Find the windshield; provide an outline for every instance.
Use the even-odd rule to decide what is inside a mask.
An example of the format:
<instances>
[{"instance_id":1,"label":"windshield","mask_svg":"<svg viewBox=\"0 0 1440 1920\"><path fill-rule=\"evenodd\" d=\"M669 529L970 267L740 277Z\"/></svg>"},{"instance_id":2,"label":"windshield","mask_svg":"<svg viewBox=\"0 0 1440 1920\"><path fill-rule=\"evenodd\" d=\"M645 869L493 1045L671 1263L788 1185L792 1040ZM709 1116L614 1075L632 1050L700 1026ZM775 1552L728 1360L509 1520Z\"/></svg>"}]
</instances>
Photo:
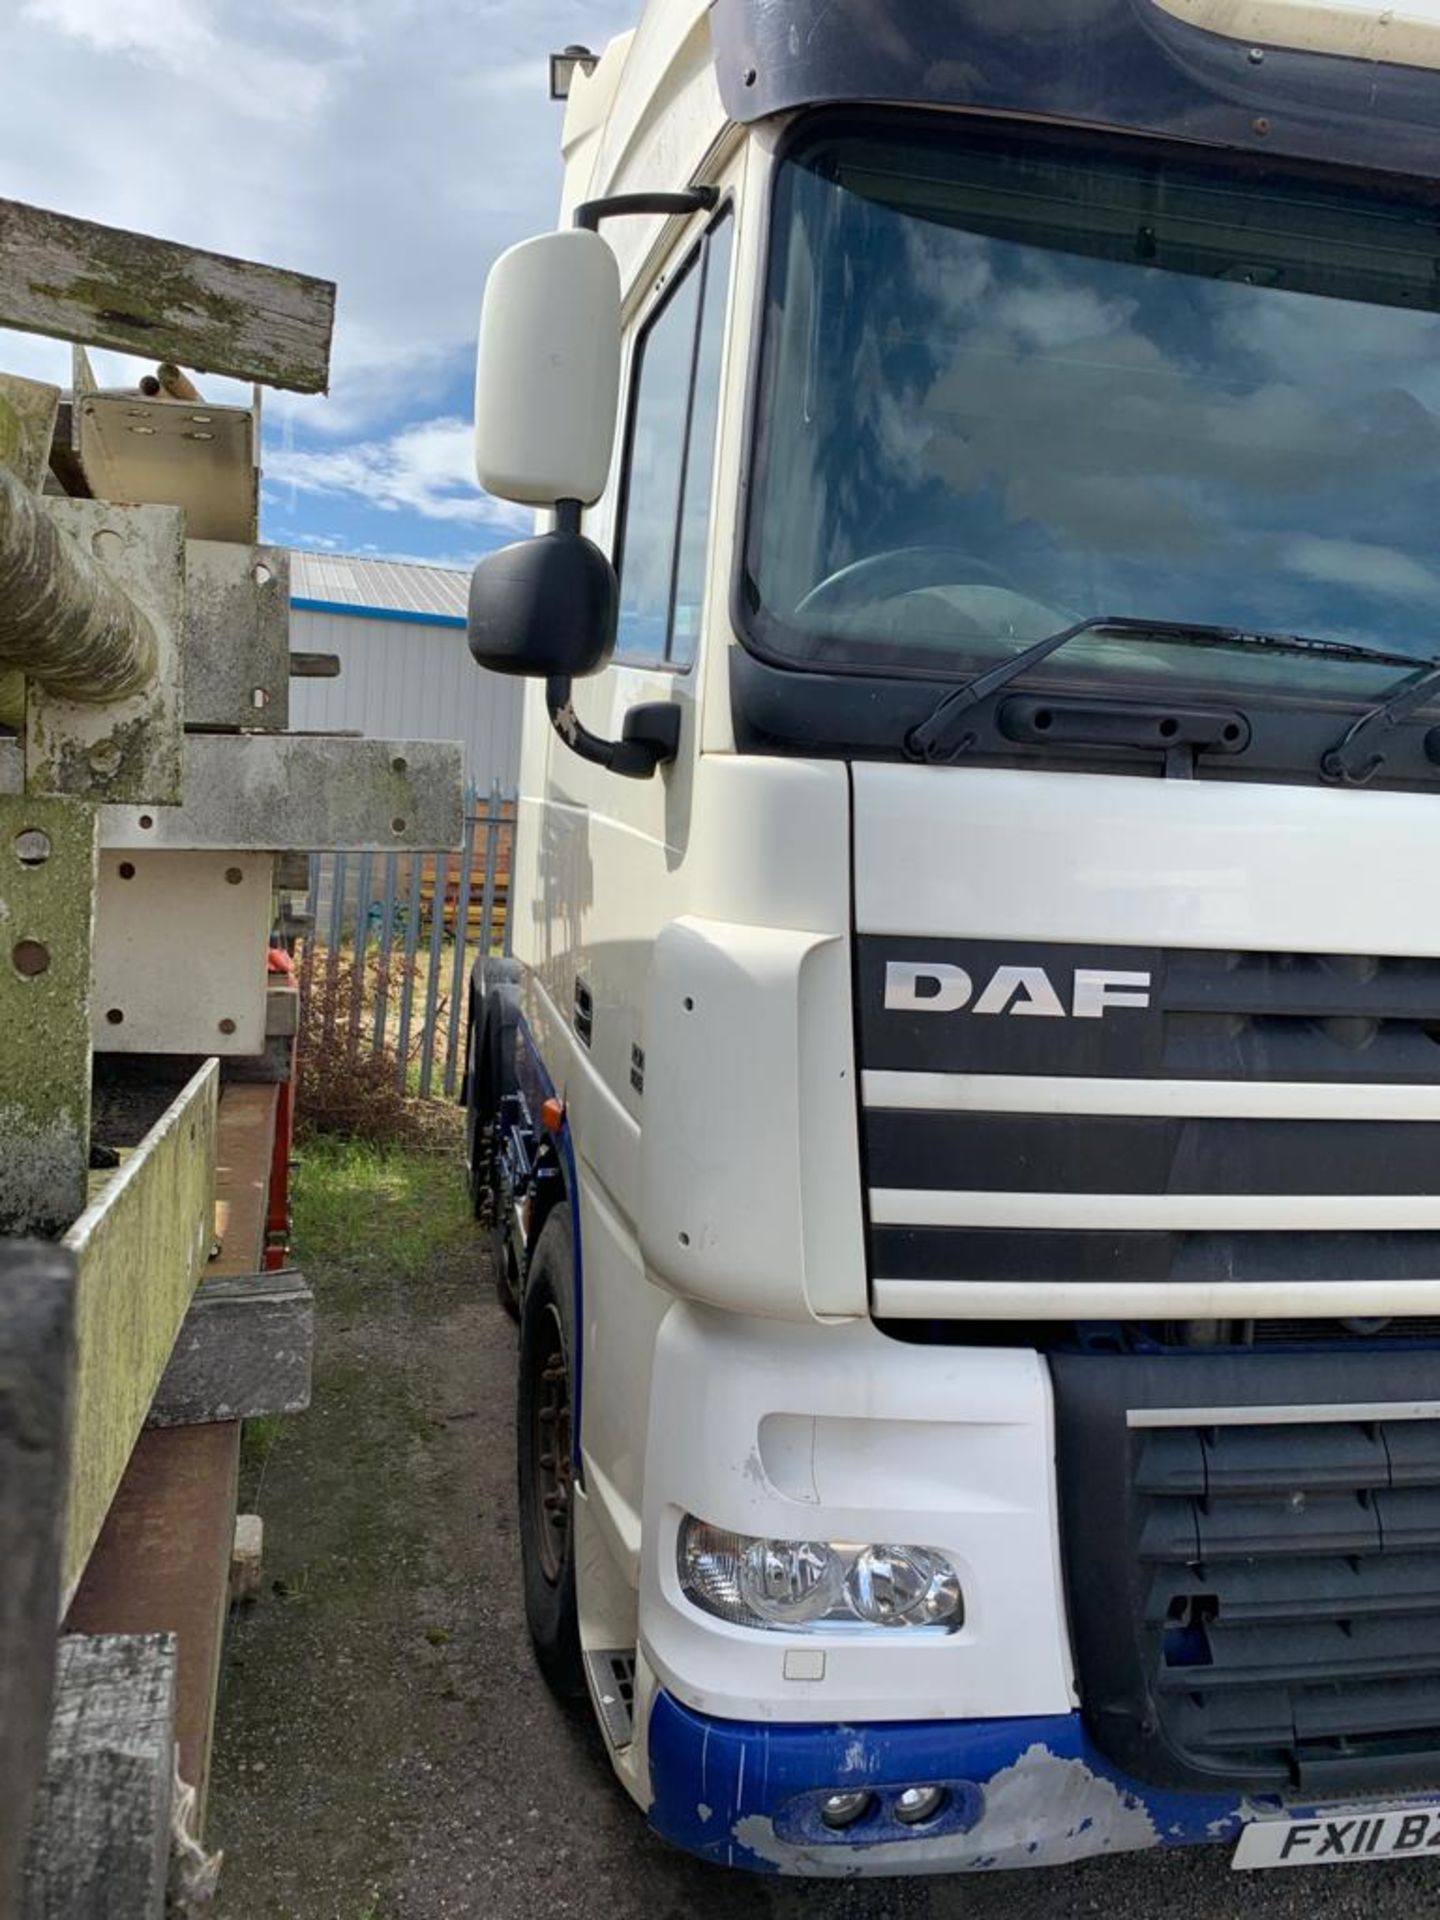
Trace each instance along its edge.
<instances>
[{"instance_id":1,"label":"windshield","mask_svg":"<svg viewBox=\"0 0 1440 1920\"><path fill-rule=\"evenodd\" d=\"M796 663L949 676L1102 614L1304 635L1430 658L1440 651L1440 221L1423 198L1248 166L1243 172L1108 142L1079 151L1048 136L919 129L901 119L815 134L779 168L745 580L751 634L764 651ZM1110 639L1096 632L1071 643L1046 670L1353 691L1393 679L1394 669L1305 655Z\"/></svg>"}]
</instances>

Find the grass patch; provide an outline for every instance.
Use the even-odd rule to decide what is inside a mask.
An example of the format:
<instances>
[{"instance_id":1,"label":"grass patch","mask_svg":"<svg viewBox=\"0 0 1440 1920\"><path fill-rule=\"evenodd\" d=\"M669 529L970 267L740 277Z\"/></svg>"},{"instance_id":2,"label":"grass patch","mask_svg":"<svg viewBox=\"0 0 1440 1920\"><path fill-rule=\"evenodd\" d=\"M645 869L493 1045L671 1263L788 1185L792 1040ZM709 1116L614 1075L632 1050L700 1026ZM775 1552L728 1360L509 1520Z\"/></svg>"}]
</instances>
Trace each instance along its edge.
<instances>
[{"instance_id":1,"label":"grass patch","mask_svg":"<svg viewBox=\"0 0 1440 1920\"><path fill-rule=\"evenodd\" d=\"M301 1263L321 1262L356 1269L383 1269L404 1282L419 1279L437 1262L455 1254L473 1240L474 1230L457 1134L460 1117L456 1111L452 1125L437 1129L436 1151L320 1135L309 1140L299 1158L294 1193L295 1243Z\"/></svg>"}]
</instances>

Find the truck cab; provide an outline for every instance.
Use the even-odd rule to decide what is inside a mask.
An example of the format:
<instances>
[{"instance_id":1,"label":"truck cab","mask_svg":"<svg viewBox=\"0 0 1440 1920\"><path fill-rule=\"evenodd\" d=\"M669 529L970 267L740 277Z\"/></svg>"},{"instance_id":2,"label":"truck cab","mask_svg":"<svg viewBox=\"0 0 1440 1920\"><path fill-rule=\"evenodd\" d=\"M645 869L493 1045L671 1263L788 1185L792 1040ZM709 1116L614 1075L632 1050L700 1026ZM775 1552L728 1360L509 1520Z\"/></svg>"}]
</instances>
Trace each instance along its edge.
<instances>
[{"instance_id":1,"label":"truck cab","mask_svg":"<svg viewBox=\"0 0 1440 1920\"><path fill-rule=\"evenodd\" d=\"M470 1179L520 1331L520 1523L530 1630L552 1685L593 1699L618 1774L661 1834L719 1863L805 1874L963 1871L1202 1841L1231 1843L1242 1866L1410 1855L1440 1840L1440 1336L1440 702L1440 148L1440 28L1402 10L1217 0L651 0L638 27L595 57L571 50L561 227L504 255L487 291L476 389L479 479L538 513L537 535L479 563L471 592L471 649L487 668L528 675L508 954L477 966L469 1006Z\"/></svg>"}]
</instances>

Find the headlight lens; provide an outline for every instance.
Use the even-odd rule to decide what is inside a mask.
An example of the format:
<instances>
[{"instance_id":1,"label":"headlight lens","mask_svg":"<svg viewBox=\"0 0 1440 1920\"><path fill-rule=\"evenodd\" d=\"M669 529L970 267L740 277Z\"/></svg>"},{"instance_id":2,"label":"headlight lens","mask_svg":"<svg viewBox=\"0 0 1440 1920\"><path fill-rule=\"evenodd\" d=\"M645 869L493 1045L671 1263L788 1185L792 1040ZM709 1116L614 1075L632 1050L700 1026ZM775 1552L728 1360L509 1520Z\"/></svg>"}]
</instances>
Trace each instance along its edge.
<instances>
[{"instance_id":1,"label":"headlight lens","mask_svg":"<svg viewBox=\"0 0 1440 1920\"><path fill-rule=\"evenodd\" d=\"M702 1610L737 1625L801 1632L820 1624L953 1632L964 1623L964 1603L958 1573L942 1552L925 1546L769 1539L741 1534L686 1516L680 1529L677 1554L679 1580L686 1597Z\"/></svg>"},{"instance_id":2,"label":"headlight lens","mask_svg":"<svg viewBox=\"0 0 1440 1920\"><path fill-rule=\"evenodd\" d=\"M879 1626L897 1627L946 1624L961 1613L961 1596L957 1572L943 1556L923 1547L900 1545L871 1545L857 1553L846 1578L847 1597L857 1616Z\"/></svg>"},{"instance_id":3,"label":"headlight lens","mask_svg":"<svg viewBox=\"0 0 1440 1920\"><path fill-rule=\"evenodd\" d=\"M756 1538L746 1546L739 1560L739 1596L750 1612L771 1625L797 1625L823 1618L832 1610L842 1595L845 1575L842 1563L828 1544L810 1541L791 1542Z\"/></svg>"}]
</instances>

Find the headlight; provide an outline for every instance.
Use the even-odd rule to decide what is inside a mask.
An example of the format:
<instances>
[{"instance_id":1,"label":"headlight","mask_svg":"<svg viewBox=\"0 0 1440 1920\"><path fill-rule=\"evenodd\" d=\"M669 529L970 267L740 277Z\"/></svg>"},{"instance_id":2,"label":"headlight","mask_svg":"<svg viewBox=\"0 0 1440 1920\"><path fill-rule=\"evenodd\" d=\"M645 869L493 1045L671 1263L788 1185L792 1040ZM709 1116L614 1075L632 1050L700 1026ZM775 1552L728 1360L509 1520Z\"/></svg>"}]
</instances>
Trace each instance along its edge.
<instances>
[{"instance_id":1,"label":"headlight","mask_svg":"<svg viewBox=\"0 0 1440 1920\"><path fill-rule=\"evenodd\" d=\"M723 1530L687 1515L678 1534L677 1564L682 1591L695 1606L735 1625L800 1632L823 1623L888 1629L923 1628L952 1633L964 1623L964 1604L958 1573L942 1552L923 1546L768 1539Z\"/></svg>"}]
</instances>

